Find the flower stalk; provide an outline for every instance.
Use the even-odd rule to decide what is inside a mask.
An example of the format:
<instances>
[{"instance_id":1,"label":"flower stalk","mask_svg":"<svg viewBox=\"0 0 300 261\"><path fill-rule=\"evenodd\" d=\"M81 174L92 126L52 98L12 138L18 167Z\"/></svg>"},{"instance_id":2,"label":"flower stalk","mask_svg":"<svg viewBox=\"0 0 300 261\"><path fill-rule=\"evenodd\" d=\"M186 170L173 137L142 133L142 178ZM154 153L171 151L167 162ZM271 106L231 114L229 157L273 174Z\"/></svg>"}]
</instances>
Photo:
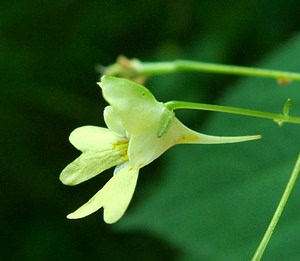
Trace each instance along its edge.
<instances>
[{"instance_id":1,"label":"flower stalk","mask_svg":"<svg viewBox=\"0 0 300 261\"><path fill-rule=\"evenodd\" d=\"M241 115L262 118L267 119L271 119L276 122L280 127L285 123L293 123L300 124L300 117L294 117L289 115L290 100L288 100L285 105L283 109L283 113L281 114L272 113L253 110L233 107L224 106L208 104L188 102L182 101L170 101L164 104L170 111L177 109L187 109L200 110L229 113Z\"/></svg>"},{"instance_id":2,"label":"flower stalk","mask_svg":"<svg viewBox=\"0 0 300 261\"><path fill-rule=\"evenodd\" d=\"M116 76L133 79L138 77L174 73L184 71L205 72L209 73L237 75L278 79L279 83L283 85L288 83L291 81L300 81L300 73L290 72L279 70L274 70L241 66L220 64L203 62L186 60L178 60L167 62L142 62L136 59L130 60L123 56L119 56L115 64L106 67L103 73L107 75Z\"/></svg>"},{"instance_id":3,"label":"flower stalk","mask_svg":"<svg viewBox=\"0 0 300 261\"><path fill-rule=\"evenodd\" d=\"M293 188L298 176L300 169L300 154L299 154L295 165L289 180L276 210L266 231L254 255L251 260L252 261L259 261L261 258L271 237L281 215L287 202Z\"/></svg>"}]
</instances>

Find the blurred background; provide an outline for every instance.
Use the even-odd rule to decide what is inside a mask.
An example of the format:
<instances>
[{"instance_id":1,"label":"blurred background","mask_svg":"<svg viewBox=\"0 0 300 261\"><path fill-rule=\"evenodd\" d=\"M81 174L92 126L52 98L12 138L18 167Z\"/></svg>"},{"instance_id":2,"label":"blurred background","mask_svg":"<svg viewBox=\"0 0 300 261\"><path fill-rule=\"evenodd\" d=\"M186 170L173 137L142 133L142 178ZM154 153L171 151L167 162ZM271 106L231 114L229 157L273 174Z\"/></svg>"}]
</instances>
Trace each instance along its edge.
<instances>
[{"instance_id":1,"label":"blurred background","mask_svg":"<svg viewBox=\"0 0 300 261\"><path fill-rule=\"evenodd\" d=\"M180 59L188 59L240 65L253 65L294 36L300 25L300 6L297 0L226 1L202 0L155 1L139 0L130 2L117 0L101 1L56 0L52 1L31 1L1 0L0 5L0 79L1 97L0 110L1 130L0 221L2 242L0 248L0 260L193 260L227 260L228 256L208 257L214 246L199 240L199 252L186 248L183 240L169 240L160 227L140 224L136 230L133 225L122 227L123 219L116 225L106 225L102 219L102 210L82 220L67 220L65 216L87 201L111 177L112 169L80 186L70 187L62 185L58 178L62 169L80 154L68 141L69 134L74 128L85 125L104 126L102 111L106 104L96 83L100 77L97 67L114 63L119 53L131 58L138 58L144 61L162 61ZM218 102L238 79L237 77L206 74L184 73L154 77L146 84L155 94L158 100L165 101L177 99L209 103ZM143 169L136 194L128 212L143 204L144 200L154 194L156 185L164 183L165 163L168 159L169 153ZM190 127L198 128L209 120L211 114L196 112L181 113L184 120ZM150 213L148 222L160 223L154 211ZM252 239L253 247L259 242L262 230ZM196 159L194 168L201 164ZM270 210L266 215L266 221L271 215ZM215 134L223 135L220 128ZM239 238L236 243L244 244ZM232 135L241 134L228 131ZM214 236L208 233L207 239ZM178 228L179 224L171 224Z\"/></svg>"}]
</instances>

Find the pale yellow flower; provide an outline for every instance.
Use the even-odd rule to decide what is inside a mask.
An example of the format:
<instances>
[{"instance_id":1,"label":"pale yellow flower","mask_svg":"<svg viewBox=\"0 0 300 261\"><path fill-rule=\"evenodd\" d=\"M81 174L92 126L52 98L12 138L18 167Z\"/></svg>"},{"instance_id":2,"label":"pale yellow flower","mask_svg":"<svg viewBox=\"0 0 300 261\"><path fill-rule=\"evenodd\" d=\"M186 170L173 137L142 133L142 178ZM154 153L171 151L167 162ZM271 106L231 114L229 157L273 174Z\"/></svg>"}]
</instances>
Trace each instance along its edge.
<instances>
[{"instance_id":1,"label":"pale yellow flower","mask_svg":"<svg viewBox=\"0 0 300 261\"><path fill-rule=\"evenodd\" d=\"M146 165L150 163L171 147L177 144L208 144L241 142L256 139L261 136L226 137L210 136L193 131L184 125L175 117L174 113L166 108L163 103L157 101L148 89L131 81L113 77L103 76L100 83L104 97L110 105L104 109L104 118L108 128L86 126L75 129L70 136L70 142L83 153L65 168L60 175L60 180L67 185L76 185L93 177L107 169L115 166L114 175L89 201L67 217L73 219L82 218L104 207L104 219L106 223L113 223L120 219L128 207L136 186L139 170Z\"/></svg>"}]
</instances>

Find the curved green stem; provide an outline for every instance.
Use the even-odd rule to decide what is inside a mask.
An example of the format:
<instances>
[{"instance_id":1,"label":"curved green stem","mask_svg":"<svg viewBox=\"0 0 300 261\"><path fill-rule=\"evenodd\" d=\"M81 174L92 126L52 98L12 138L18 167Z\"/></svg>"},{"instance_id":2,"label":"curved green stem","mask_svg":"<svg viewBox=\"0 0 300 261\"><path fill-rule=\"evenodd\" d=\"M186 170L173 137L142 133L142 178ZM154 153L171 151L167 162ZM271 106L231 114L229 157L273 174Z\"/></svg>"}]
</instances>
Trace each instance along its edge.
<instances>
[{"instance_id":1,"label":"curved green stem","mask_svg":"<svg viewBox=\"0 0 300 261\"><path fill-rule=\"evenodd\" d=\"M180 60L175 62L180 70L191 70L209 72L226 74L230 74L250 76L263 77L280 79L293 80L300 80L300 73L294 73L276 70L263 69L239 66L229 65L224 65L211 63L197 62Z\"/></svg>"},{"instance_id":2,"label":"curved green stem","mask_svg":"<svg viewBox=\"0 0 300 261\"><path fill-rule=\"evenodd\" d=\"M280 217L282 213L288 199L293 188L299 173L300 169L300 154L299 154L295 165L290 178L288 182L284 192L279 203L275 212L267 229L256 251L251 260L252 261L258 261L260 260L269 241L277 224Z\"/></svg>"},{"instance_id":3,"label":"curved green stem","mask_svg":"<svg viewBox=\"0 0 300 261\"><path fill-rule=\"evenodd\" d=\"M248 109L244 109L232 107L216 105L206 104L200 103L196 103L181 101L170 101L164 104L171 111L172 111L176 109L187 109L202 110L220 112L235 114L255 117L268 119L272 119L273 120L280 125L281 125L285 122L289 123L293 123L300 124L300 117L294 117L290 116L287 114L278 114L259 111L252 110Z\"/></svg>"},{"instance_id":4,"label":"curved green stem","mask_svg":"<svg viewBox=\"0 0 300 261\"><path fill-rule=\"evenodd\" d=\"M176 60L172 62L149 62L141 63L141 66L137 72L140 74L151 75L171 73L182 71L191 71L206 72L224 74L228 74L239 75L260 77L280 79L285 80L295 80L300 81L300 73L295 73L277 70L273 70L256 68L239 66L230 65L226 65L211 63L193 61L181 60Z\"/></svg>"},{"instance_id":5,"label":"curved green stem","mask_svg":"<svg viewBox=\"0 0 300 261\"><path fill-rule=\"evenodd\" d=\"M209 72L209 73L228 74L250 76L259 77L274 78L282 81L282 83L286 83L292 80L300 81L300 73L296 73L278 70L273 70L240 66L229 65L210 63L194 61L184 60L178 60L167 62L142 62L138 60L134 59L130 60L122 56L117 59L117 63L112 65L108 66L104 72L106 74L114 76L128 77L147 76L162 74L173 73L184 71Z\"/></svg>"}]
</instances>

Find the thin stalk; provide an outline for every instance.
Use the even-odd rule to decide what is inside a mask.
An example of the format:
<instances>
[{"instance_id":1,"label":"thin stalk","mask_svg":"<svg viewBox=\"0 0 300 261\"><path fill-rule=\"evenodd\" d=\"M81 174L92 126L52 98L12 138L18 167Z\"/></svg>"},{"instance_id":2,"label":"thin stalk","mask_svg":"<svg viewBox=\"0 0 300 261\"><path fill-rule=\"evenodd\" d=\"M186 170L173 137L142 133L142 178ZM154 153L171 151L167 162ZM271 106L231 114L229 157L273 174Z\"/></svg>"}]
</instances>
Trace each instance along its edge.
<instances>
[{"instance_id":1,"label":"thin stalk","mask_svg":"<svg viewBox=\"0 0 300 261\"><path fill-rule=\"evenodd\" d=\"M153 75L160 74L173 73L181 71L193 71L214 73L223 74L227 74L249 76L270 78L274 78L280 80L291 80L300 81L300 73L296 73L278 70L274 70L248 67L231 65L227 65L211 63L193 61L183 60L176 60L172 62L140 62L139 66L134 70L136 75Z\"/></svg>"},{"instance_id":2,"label":"thin stalk","mask_svg":"<svg viewBox=\"0 0 300 261\"><path fill-rule=\"evenodd\" d=\"M266 231L258 247L251 260L252 261L259 261L261 258L271 237L280 217L288 200L288 199L293 188L299 173L300 169L300 154L299 152L298 158L295 165L289 180L283 194L276 210Z\"/></svg>"},{"instance_id":3,"label":"thin stalk","mask_svg":"<svg viewBox=\"0 0 300 261\"><path fill-rule=\"evenodd\" d=\"M206 104L200 103L196 103L181 101L170 101L166 103L165 104L165 105L168 109L172 111L176 109L189 109L200 110L220 112L235 114L255 117L267 119L271 119L273 120L280 125L285 122L289 123L293 123L300 124L300 118L298 117L293 117L286 114L278 114L259 111L252 110L248 109L244 109L232 107L216 105Z\"/></svg>"}]
</instances>

